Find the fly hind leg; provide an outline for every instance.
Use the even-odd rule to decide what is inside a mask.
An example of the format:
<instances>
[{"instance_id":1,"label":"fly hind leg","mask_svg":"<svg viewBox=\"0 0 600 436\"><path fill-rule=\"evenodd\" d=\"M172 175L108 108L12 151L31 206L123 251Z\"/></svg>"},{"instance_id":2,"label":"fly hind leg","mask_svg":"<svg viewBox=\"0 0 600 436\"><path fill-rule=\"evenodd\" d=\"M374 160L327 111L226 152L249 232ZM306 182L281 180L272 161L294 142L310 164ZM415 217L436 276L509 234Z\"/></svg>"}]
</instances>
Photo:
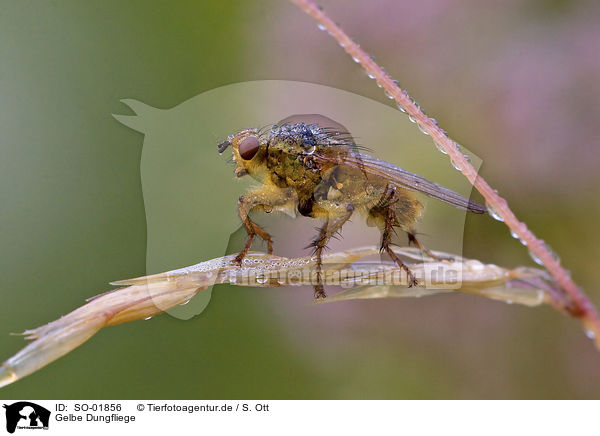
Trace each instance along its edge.
<instances>
[{"instance_id":1,"label":"fly hind leg","mask_svg":"<svg viewBox=\"0 0 600 436\"><path fill-rule=\"evenodd\" d=\"M452 261L455 260L451 257L442 256L438 256L434 254L421 243L416 237L416 233L414 229L410 231L406 231L409 240L409 244L413 244L423 253L427 256L437 261Z\"/></svg>"},{"instance_id":2,"label":"fly hind leg","mask_svg":"<svg viewBox=\"0 0 600 436\"><path fill-rule=\"evenodd\" d=\"M380 250L386 252L398 266L407 273L408 287L418 286L418 281L414 274L402 261L391 248L391 239L394 227L398 225L398 219L395 210L395 205L398 200L395 197L395 189L392 187L388 187L384 196L385 201L381 201L372 212L377 214L383 218L384 222L382 238Z\"/></svg>"}]
</instances>

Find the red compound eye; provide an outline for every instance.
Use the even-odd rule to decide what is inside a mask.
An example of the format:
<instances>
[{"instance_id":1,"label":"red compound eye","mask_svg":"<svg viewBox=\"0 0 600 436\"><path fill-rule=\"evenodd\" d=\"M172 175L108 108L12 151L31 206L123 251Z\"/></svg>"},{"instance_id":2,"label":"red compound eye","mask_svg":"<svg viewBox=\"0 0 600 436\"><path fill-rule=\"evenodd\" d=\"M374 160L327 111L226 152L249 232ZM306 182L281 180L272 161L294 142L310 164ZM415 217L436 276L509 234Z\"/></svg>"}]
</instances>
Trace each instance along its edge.
<instances>
[{"instance_id":1,"label":"red compound eye","mask_svg":"<svg viewBox=\"0 0 600 436\"><path fill-rule=\"evenodd\" d=\"M245 160L251 160L256 154L258 150L260 145L257 137L253 136L249 136L242 140L239 146L239 153L241 157Z\"/></svg>"}]
</instances>

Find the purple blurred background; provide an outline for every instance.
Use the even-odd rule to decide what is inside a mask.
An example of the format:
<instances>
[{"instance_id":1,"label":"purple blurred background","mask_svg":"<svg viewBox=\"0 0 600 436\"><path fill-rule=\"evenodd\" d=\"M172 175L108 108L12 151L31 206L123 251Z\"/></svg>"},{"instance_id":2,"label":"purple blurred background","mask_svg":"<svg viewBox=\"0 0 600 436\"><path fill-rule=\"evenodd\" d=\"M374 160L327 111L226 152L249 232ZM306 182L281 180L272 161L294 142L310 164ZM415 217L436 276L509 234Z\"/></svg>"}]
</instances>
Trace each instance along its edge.
<instances>
[{"instance_id":1,"label":"purple blurred background","mask_svg":"<svg viewBox=\"0 0 600 436\"><path fill-rule=\"evenodd\" d=\"M600 96L600 6L597 2L557 1L452 1L428 0L420 2L398 1L321 1L324 11L385 68L453 138L484 159L480 174L507 199L516 214L559 253L565 266L593 300L600 302L593 273L600 253L596 224L600 215L597 198L599 184ZM582 332L579 323L549 309L515 307L474 297L448 295L418 300L349 303L313 308L301 304L307 300L294 290L283 291L277 301L265 296L265 303L281 314L280 321L300 353L311 355L316 365L365 384L362 388L348 388L354 395L394 397L393 380L402 379L403 395L463 398L598 398L600 355ZM386 102L385 96L326 32L318 31L314 21L286 3L274 2L248 8L247 31L253 35L245 48L244 66L253 78L298 80L330 85ZM465 229L465 255L505 266L534 265L524 248L510 236L506 226L491 219L470 216ZM390 392L381 386L390 379Z\"/></svg>"}]
</instances>

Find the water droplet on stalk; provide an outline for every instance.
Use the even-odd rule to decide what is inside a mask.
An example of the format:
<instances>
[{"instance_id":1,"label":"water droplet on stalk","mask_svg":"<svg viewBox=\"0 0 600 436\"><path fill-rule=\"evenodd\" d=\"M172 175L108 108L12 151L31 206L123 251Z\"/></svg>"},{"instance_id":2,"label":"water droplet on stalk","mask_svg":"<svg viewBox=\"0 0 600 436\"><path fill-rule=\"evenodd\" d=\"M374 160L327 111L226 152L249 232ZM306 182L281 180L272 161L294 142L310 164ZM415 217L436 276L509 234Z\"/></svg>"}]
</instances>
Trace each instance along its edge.
<instances>
[{"instance_id":1,"label":"water droplet on stalk","mask_svg":"<svg viewBox=\"0 0 600 436\"><path fill-rule=\"evenodd\" d=\"M504 220L498 213L491 205L486 203L486 205L489 215L496 220L499 221L503 222Z\"/></svg>"},{"instance_id":2,"label":"water droplet on stalk","mask_svg":"<svg viewBox=\"0 0 600 436\"><path fill-rule=\"evenodd\" d=\"M317 26L319 30L324 31L326 30L326 28L323 24L319 23Z\"/></svg>"},{"instance_id":3,"label":"water droplet on stalk","mask_svg":"<svg viewBox=\"0 0 600 436\"><path fill-rule=\"evenodd\" d=\"M430 135L429 134L424 128L421 124L417 124L418 128L421 132L422 133L426 135Z\"/></svg>"},{"instance_id":4,"label":"water droplet on stalk","mask_svg":"<svg viewBox=\"0 0 600 436\"><path fill-rule=\"evenodd\" d=\"M544 242L544 245L546 249L551 255L555 261L560 262L560 259L558 255L554 252L552 248L549 244Z\"/></svg>"},{"instance_id":5,"label":"water droplet on stalk","mask_svg":"<svg viewBox=\"0 0 600 436\"><path fill-rule=\"evenodd\" d=\"M436 147L441 153L446 155L448 154L446 150L439 144L439 143L435 142L434 143Z\"/></svg>"},{"instance_id":6,"label":"water droplet on stalk","mask_svg":"<svg viewBox=\"0 0 600 436\"><path fill-rule=\"evenodd\" d=\"M537 264L543 266L543 262L533 251L529 250L529 254L533 261Z\"/></svg>"}]
</instances>

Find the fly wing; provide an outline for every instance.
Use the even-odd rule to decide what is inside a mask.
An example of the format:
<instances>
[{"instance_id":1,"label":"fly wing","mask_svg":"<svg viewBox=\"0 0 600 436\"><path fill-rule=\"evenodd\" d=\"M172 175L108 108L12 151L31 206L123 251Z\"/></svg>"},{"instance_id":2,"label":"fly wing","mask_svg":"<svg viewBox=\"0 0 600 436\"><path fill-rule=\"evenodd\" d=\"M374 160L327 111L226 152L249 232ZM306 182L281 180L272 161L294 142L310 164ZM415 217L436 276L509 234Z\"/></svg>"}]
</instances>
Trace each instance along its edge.
<instances>
[{"instance_id":1,"label":"fly wing","mask_svg":"<svg viewBox=\"0 0 600 436\"><path fill-rule=\"evenodd\" d=\"M419 192L452 205L460 209L479 214L485 213L486 209L482 206L462 196L455 192L436 183L430 181L416 174L407 171L388 162L360 153L355 153L351 155L323 155L315 156L315 160L343 165L348 165L361 170L367 177L371 175L385 179L395 186L406 189Z\"/></svg>"}]
</instances>

